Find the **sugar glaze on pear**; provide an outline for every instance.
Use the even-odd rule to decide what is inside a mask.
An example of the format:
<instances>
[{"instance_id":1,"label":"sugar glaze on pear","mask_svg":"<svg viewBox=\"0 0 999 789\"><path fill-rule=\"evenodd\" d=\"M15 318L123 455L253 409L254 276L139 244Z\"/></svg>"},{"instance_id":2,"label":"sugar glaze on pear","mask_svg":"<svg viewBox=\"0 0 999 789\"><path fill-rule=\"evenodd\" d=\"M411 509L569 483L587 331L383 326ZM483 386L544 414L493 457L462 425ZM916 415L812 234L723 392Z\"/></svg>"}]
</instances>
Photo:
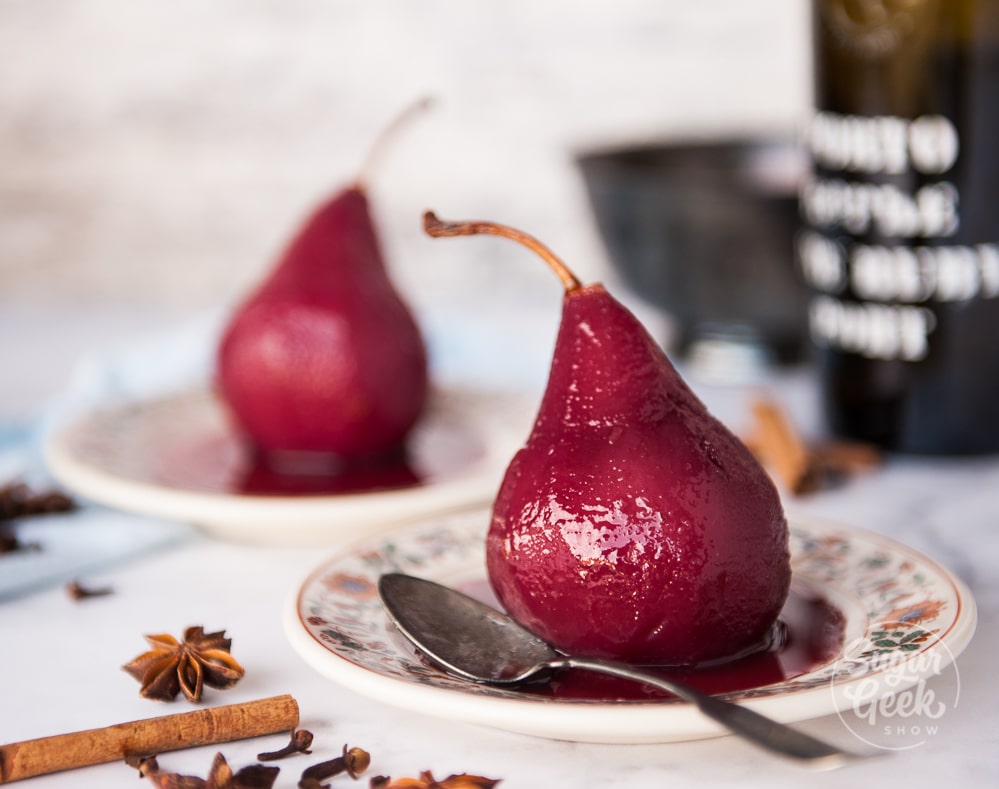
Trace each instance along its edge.
<instances>
[{"instance_id":1,"label":"sugar glaze on pear","mask_svg":"<svg viewBox=\"0 0 999 789\"><path fill-rule=\"evenodd\" d=\"M217 386L235 421L265 461L277 467L293 462L324 470L401 455L406 436L419 418L426 400L428 381L426 351L417 323L389 277L361 178L324 201L305 222L268 276L231 316L217 352ZM407 113L388 129L392 132Z\"/></svg>"},{"instance_id":2,"label":"sugar glaze on pear","mask_svg":"<svg viewBox=\"0 0 999 789\"><path fill-rule=\"evenodd\" d=\"M517 240L545 258L565 286L562 316L548 382L531 434L508 468L493 507L486 545L487 575L500 602L515 619L545 640L568 653L657 665L693 665L732 657L765 642L787 597L791 577L786 520L775 485L740 440L708 411L635 316L597 284L583 286L562 261L530 235L490 222L444 223L428 211L423 226L431 236L493 234Z\"/></svg>"}]
</instances>

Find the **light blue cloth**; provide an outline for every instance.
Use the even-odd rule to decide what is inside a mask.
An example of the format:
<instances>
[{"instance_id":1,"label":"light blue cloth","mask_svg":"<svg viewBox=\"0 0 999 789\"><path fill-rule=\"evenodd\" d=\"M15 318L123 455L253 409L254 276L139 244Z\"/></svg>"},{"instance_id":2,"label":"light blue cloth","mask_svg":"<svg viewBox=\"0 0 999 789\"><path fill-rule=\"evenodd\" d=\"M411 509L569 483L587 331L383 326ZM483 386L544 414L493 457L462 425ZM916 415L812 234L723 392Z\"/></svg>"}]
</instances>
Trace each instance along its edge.
<instances>
[{"instance_id":1,"label":"light blue cloth","mask_svg":"<svg viewBox=\"0 0 999 789\"><path fill-rule=\"evenodd\" d=\"M0 482L20 481L39 491L56 484L44 465L44 444L57 430L91 410L127 400L139 400L204 385L210 372L211 350L204 341L218 331L219 314L207 314L166 331L131 338L85 353L76 364L67 387L42 405L36 419L28 424L0 425ZM80 508L72 513L27 517L8 525L22 543L39 548L0 555L0 600L65 583L153 551L164 550L197 536L189 525L118 512L79 499Z\"/></svg>"},{"instance_id":2,"label":"light blue cloth","mask_svg":"<svg viewBox=\"0 0 999 789\"><path fill-rule=\"evenodd\" d=\"M0 601L101 572L122 561L140 556L148 552L165 550L195 536L193 530L184 524L162 521L117 512L89 505L74 513L31 517L18 522L16 529L19 541L27 547L23 550L0 555Z\"/></svg>"}]
</instances>

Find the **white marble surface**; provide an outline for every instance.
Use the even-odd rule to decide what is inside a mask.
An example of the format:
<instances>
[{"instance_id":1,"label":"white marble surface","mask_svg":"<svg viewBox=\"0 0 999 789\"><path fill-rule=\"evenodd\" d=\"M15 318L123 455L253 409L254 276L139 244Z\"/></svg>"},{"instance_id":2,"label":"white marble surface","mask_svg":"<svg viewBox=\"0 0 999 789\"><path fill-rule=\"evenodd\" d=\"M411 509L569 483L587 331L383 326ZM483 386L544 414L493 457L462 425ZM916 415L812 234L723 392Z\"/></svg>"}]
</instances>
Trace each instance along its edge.
<instances>
[{"instance_id":1,"label":"white marble surface","mask_svg":"<svg viewBox=\"0 0 999 789\"><path fill-rule=\"evenodd\" d=\"M815 776L768 757L732 737L670 745L590 745L534 739L397 710L326 681L303 663L282 634L282 607L310 571L335 549L286 546L256 547L223 542L180 528L175 542L124 561L88 569L80 575L88 584L113 586L114 595L76 603L56 584L0 603L0 676L4 677L0 708L0 743L48 735L181 711L187 703L159 704L138 698L136 682L118 668L144 649L143 633L180 631L193 623L226 630L233 639L233 653L247 668L246 678L228 692L206 692L206 705L226 704L290 692L301 704L302 726L316 733L315 754L285 762L277 787L293 787L301 769L312 761L336 755L345 742L373 753L371 774L412 775L429 768L439 777L463 770L504 779L503 787L574 786L801 786L867 786L902 783L992 786L999 763L999 696L994 679L999 599L999 541L995 536L999 511L999 458L956 460L891 458L884 467L835 490L800 499L787 499L788 510L830 518L895 537L943 562L970 585L979 605L979 631L959 662L960 703L946 711L937 734L920 747ZM249 764L257 753L282 744L282 736L168 754L160 762L169 769L204 775L216 750L222 750L233 765ZM30 787L136 786L134 773L120 763L32 779ZM804 371L764 381L808 431L817 425L809 373ZM710 407L737 430L743 428L754 387L721 388L695 384ZM153 527L144 519L89 507L81 514L49 527L91 529L96 536L128 524L138 533ZM854 741L836 715L802 723L800 728L849 747ZM930 680L941 696L953 693L952 676ZM545 371L541 365L521 381L529 389ZM6 457L18 448L9 441Z\"/></svg>"},{"instance_id":2,"label":"white marble surface","mask_svg":"<svg viewBox=\"0 0 999 789\"><path fill-rule=\"evenodd\" d=\"M570 154L580 147L624 139L794 131L808 104L807 5L799 0L568 2L434 0L426 3L289 0L94 2L11 0L0 4L0 365L0 479L19 473L44 482L38 443L53 421L112 393L142 396L180 375L175 367L134 374L136 361L173 362L195 376L206 359L178 351L217 309L257 279L307 209L353 172L377 129L417 95L439 95L441 106L403 138L371 187L391 266L417 306L436 349L435 374L536 391L544 378L554 325L557 283L510 245L433 243L421 236L414 218L427 206L453 217L474 216L511 222L547 240L586 280L609 275ZM286 762L278 787L294 786L302 765L337 754L345 741L373 752L372 773L474 772L505 779L501 786L751 786L992 785L999 770L999 695L994 680L999 598L999 458L957 461L892 458L886 467L838 490L788 502L789 508L889 534L941 560L971 585L980 609L979 633L960 660L961 705L948 711L938 736L919 748L816 777L762 755L731 737L675 745L599 746L537 740L397 711L321 679L294 654L281 631L283 601L334 548L256 547L224 543L177 526L176 541L123 562L48 568L47 585L0 604L0 743L181 711L186 704L160 705L138 698L135 682L118 668L144 648L143 632L178 632L192 623L227 629L248 676L232 690L206 697L214 705L291 692L317 738L314 756ZM167 525L91 507L75 517L50 520L24 536L57 541L65 529L92 536L92 547L132 529L145 536ZM32 787L137 786L132 770L115 764L31 780ZM807 429L817 425L807 373L769 382ZM753 389L700 388L705 400L738 429ZM53 579L77 571L88 584L114 586L110 596L74 604ZM216 749L210 746L163 757L164 767L204 775ZM234 766L282 743L276 738L222 746ZM836 717L826 717L801 727L848 746L852 738ZM134 337L159 327L158 354L129 346Z\"/></svg>"}]
</instances>

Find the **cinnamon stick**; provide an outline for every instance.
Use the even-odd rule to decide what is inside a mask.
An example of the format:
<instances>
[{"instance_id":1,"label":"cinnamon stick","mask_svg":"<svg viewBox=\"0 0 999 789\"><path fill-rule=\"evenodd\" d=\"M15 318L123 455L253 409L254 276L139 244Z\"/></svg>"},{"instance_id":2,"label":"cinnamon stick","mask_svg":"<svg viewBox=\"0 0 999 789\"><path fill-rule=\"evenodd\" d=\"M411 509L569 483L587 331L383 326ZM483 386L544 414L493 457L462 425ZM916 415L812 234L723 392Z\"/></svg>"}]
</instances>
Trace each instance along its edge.
<instances>
[{"instance_id":1,"label":"cinnamon stick","mask_svg":"<svg viewBox=\"0 0 999 789\"><path fill-rule=\"evenodd\" d=\"M858 442L846 441L827 441L815 449L816 463L824 468L845 473L853 473L873 469L880 465L882 461L881 453L878 449L870 445Z\"/></svg>"},{"instance_id":2,"label":"cinnamon stick","mask_svg":"<svg viewBox=\"0 0 999 789\"><path fill-rule=\"evenodd\" d=\"M752 405L754 428L744 439L746 446L788 491L795 495L810 493L833 484L853 474L876 468L882 461L880 450L866 443L839 440L808 444L795 429L788 416L775 402L761 396Z\"/></svg>"},{"instance_id":3,"label":"cinnamon stick","mask_svg":"<svg viewBox=\"0 0 999 789\"><path fill-rule=\"evenodd\" d=\"M149 755L191 747L219 743L291 730L299 725L299 711L297 703L289 694L260 700L118 724L102 728L52 736L0 746L0 784L49 773L119 760L131 755Z\"/></svg>"},{"instance_id":4,"label":"cinnamon stick","mask_svg":"<svg viewBox=\"0 0 999 789\"><path fill-rule=\"evenodd\" d=\"M761 456L765 465L769 465L787 489L795 493L806 492L815 482L815 471L809 449L794 429L783 410L769 400L759 399L751 407L756 420L757 430L753 436L755 447Z\"/></svg>"}]
</instances>

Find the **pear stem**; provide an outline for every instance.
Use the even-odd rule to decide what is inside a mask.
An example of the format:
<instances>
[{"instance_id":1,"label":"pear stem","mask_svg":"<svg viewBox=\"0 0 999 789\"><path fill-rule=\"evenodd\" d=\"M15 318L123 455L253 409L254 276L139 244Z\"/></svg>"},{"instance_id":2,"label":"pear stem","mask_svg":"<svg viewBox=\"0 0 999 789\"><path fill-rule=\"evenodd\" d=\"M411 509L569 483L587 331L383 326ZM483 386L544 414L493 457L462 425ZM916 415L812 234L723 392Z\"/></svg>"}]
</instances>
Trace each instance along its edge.
<instances>
[{"instance_id":1,"label":"pear stem","mask_svg":"<svg viewBox=\"0 0 999 789\"><path fill-rule=\"evenodd\" d=\"M433 212L428 210L423 214L423 226L426 233L434 238L486 234L499 236L513 240L527 247L544 259L560 279L567 294L582 288L581 282L559 257L534 237L516 229L499 223L479 221L445 222L439 219Z\"/></svg>"},{"instance_id":2,"label":"pear stem","mask_svg":"<svg viewBox=\"0 0 999 789\"><path fill-rule=\"evenodd\" d=\"M413 118L425 111L433 104L433 99L429 97L424 97L406 108L394 118L390 124L383 129L368 152L360 168L354 182L354 187L359 188L365 183L373 170L384 157L386 150L391 142L397 137L400 130L411 122Z\"/></svg>"}]
</instances>

